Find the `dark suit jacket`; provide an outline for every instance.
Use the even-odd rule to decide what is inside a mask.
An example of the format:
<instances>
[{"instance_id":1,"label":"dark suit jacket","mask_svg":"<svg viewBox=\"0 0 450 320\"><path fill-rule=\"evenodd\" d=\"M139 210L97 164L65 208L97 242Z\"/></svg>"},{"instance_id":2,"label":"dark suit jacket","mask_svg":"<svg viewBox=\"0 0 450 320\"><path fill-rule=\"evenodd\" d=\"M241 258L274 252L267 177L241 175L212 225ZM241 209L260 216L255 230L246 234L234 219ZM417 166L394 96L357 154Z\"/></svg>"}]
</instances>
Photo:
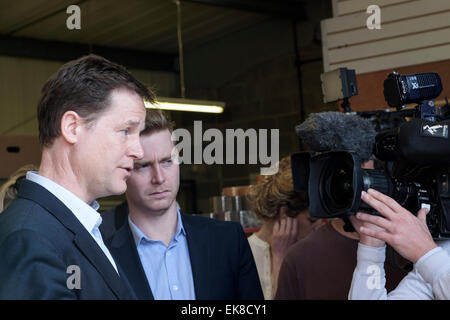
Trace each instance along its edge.
<instances>
[{"instance_id":1,"label":"dark suit jacket","mask_svg":"<svg viewBox=\"0 0 450 320\"><path fill-rule=\"evenodd\" d=\"M68 208L52 194L40 185L26 179L21 186L17 197L0 216L0 299L132 299L136 298L129 284L124 277L120 277L93 238ZM80 283L80 289L74 288L76 273L67 268L72 265L79 266Z\"/></svg>"},{"instance_id":2,"label":"dark suit jacket","mask_svg":"<svg viewBox=\"0 0 450 320\"><path fill-rule=\"evenodd\" d=\"M227 222L196 216L181 214L183 224L186 234L192 270L196 299L200 300L211 299L220 300L224 299L228 300L236 299L253 300L264 299L255 263L246 237L240 224L236 222ZM106 235L113 233L110 228L118 229L107 242L111 253L121 266L128 278L136 294L139 299L153 299L153 295L140 260L131 230L127 221L128 207L124 204L113 210L102 214L105 223L101 229L102 233Z\"/></svg>"}]
</instances>

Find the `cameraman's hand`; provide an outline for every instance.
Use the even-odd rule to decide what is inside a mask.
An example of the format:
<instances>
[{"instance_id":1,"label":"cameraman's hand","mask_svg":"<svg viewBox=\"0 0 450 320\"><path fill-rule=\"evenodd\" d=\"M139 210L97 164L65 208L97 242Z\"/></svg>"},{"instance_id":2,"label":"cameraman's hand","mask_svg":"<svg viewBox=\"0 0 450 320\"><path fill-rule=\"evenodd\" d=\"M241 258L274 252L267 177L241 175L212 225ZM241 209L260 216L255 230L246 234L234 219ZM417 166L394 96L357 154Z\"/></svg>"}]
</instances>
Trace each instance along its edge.
<instances>
[{"instance_id":1,"label":"cameraman's hand","mask_svg":"<svg viewBox=\"0 0 450 320\"><path fill-rule=\"evenodd\" d=\"M393 199L373 189L367 191L362 193L362 200L379 212L383 217L362 213L357 213L357 218L361 221L373 224L384 230L375 230L364 225L359 228L360 233L389 243L398 253L411 262L415 263L426 253L437 246L433 240L426 223L426 219L427 209L424 208L418 211L417 217L401 206Z\"/></svg>"},{"instance_id":2,"label":"cameraman's hand","mask_svg":"<svg viewBox=\"0 0 450 320\"><path fill-rule=\"evenodd\" d=\"M364 227L369 229L376 230L384 231L385 230L371 223L367 222L365 222L359 218L360 215L365 213L362 213L358 212L356 216L350 216L349 219L351 222L354 228L359 235L360 239L359 242L365 245L375 247L383 247L385 244L385 242L376 238L372 237L360 232L361 227Z\"/></svg>"}]
</instances>

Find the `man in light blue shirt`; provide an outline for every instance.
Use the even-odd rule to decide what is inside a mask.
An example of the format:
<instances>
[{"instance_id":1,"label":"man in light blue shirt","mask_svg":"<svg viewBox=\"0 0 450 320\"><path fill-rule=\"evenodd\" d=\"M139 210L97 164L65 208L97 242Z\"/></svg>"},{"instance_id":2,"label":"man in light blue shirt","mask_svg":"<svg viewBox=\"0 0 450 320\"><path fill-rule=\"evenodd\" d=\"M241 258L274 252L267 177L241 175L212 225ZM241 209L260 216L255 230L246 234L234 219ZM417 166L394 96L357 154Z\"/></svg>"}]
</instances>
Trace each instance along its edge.
<instances>
[{"instance_id":1,"label":"man in light blue shirt","mask_svg":"<svg viewBox=\"0 0 450 320\"><path fill-rule=\"evenodd\" d=\"M128 216L128 220L147 279L153 291L154 298L158 300L191 300L195 299L194 287L188 247L186 236L180 213L177 209L177 225L175 233L168 245L158 240L149 239L132 221Z\"/></svg>"},{"instance_id":2,"label":"man in light blue shirt","mask_svg":"<svg viewBox=\"0 0 450 320\"><path fill-rule=\"evenodd\" d=\"M171 299L180 300L203 299L264 299L254 260L246 237L240 224L236 222L227 222L195 216L183 214L178 210L176 199L180 180L179 164L174 154L174 145L171 138L172 126L160 109L148 109L145 128L140 135L144 153L143 158L135 161L133 170L127 182L127 197L128 205L121 205L114 210L103 214L106 224L118 229L108 243L112 255L124 270L139 299ZM105 234L112 233L102 228Z\"/></svg>"}]
</instances>

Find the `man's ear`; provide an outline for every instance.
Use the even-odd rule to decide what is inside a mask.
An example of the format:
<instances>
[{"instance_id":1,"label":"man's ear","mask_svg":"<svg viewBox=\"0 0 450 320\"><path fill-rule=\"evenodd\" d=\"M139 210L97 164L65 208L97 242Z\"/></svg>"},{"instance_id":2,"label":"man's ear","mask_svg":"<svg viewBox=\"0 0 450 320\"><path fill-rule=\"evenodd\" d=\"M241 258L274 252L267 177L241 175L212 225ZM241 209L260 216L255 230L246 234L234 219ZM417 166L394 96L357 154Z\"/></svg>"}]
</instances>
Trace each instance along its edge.
<instances>
[{"instance_id":1,"label":"man's ear","mask_svg":"<svg viewBox=\"0 0 450 320\"><path fill-rule=\"evenodd\" d=\"M68 111L63 114L61 121L61 135L68 143L73 144L77 142L80 134L80 130L84 122L82 118L74 111Z\"/></svg>"}]
</instances>

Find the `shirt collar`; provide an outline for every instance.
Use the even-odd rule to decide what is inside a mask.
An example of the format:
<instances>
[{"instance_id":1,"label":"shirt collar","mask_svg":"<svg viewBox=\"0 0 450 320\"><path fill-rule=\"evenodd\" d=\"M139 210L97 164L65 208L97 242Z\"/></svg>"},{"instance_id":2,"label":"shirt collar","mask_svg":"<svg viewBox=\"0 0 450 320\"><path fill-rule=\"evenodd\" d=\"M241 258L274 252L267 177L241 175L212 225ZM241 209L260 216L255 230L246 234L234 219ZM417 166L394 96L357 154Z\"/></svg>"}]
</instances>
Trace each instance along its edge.
<instances>
[{"instance_id":1,"label":"shirt collar","mask_svg":"<svg viewBox=\"0 0 450 320\"><path fill-rule=\"evenodd\" d=\"M130 217L129 215L128 218L128 222L133 235L134 240L137 247L141 242L143 238L147 241L157 241L147 237L133 222ZM181 216L178 205L177 207L177 226L175 234L173 238L172 239L173 241L177 241L180 236L185 236L186 234L182 221Z\"/></svg>"},{"instance_id":2,"label":"shirt collar","mask_svg":"<svg viewBox=\"0 0 450 320\"><path fill-rule=\"evenodd\" d=\"M26 177L29 180L39 184L50 192L60 200L76 217L80 222L90 233L101 224L102 220L101 216L97 211L100 207L97 201L95 201L89 205L76 196L70 191L51 180L40 175L34 171L28 171Z\"/></svg>"},{"instance_id":3,"label":"shirt collar","mask_svg":"<svg viewBox=\"0 0 450 320\"><path fill-rule=\"evenodd\" d=\"M264 249L270 249L270 244L267 242L258 237L256 233L255 233L251 235L254 244Z\"/></svg>"}]
</instances>

